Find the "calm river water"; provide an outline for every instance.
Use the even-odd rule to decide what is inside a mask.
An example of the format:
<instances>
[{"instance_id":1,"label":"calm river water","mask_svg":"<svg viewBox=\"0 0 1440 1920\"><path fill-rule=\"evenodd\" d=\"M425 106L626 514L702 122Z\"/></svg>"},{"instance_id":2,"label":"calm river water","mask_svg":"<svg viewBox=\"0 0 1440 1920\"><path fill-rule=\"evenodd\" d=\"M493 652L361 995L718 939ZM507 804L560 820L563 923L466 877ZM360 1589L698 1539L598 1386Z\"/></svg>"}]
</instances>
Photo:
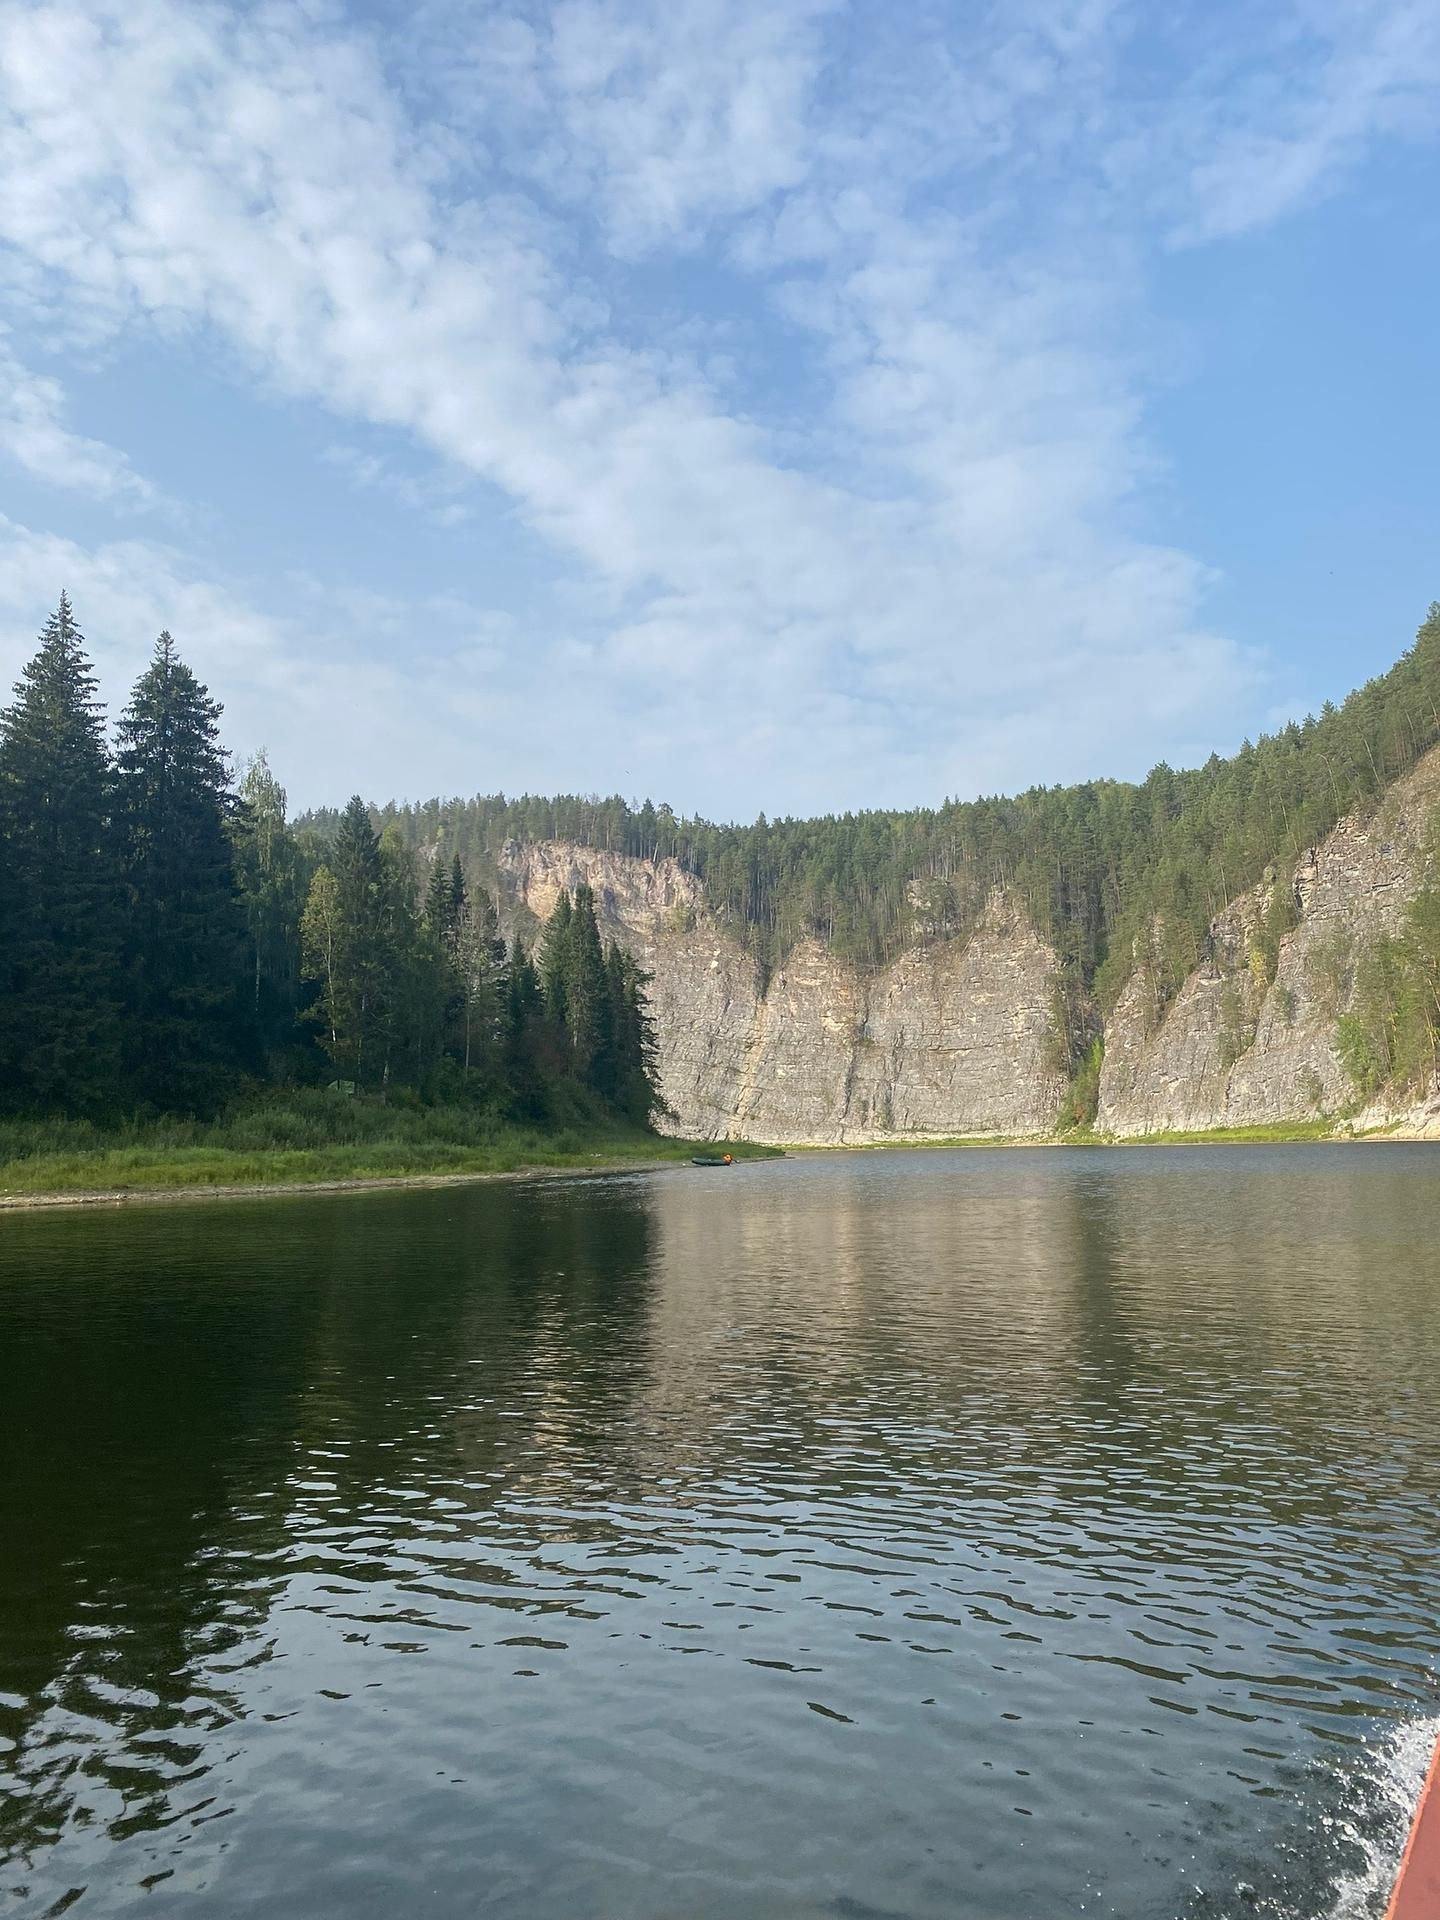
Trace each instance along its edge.
<instances>
[{"instance_id":1,"label":"calm river water","mask_svg":"<svg viewBox=\"0 0 1440 1920\"><path fill-rule=\"evenodd\" d=\"M1440 1702L1440 1149L1371 1147L843 1154L611 1179L0 1219L0 1901L37 1915L456 1916L901 1920L1378 1913Z\"/></svg>"}]
</instances>

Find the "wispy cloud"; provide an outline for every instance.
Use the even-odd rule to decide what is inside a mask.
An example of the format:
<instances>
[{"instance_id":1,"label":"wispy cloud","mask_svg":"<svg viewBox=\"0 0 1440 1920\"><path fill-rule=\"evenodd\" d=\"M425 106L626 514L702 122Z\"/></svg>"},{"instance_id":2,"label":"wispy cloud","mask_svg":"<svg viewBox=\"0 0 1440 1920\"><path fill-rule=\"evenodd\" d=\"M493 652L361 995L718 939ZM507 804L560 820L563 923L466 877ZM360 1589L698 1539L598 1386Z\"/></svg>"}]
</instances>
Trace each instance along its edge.
<instances>
[{"instance_id":1,"label":"wispy cloud","mask_svg":"<svg viewBox=\"0 0 1440 1920\"><path fill-rule=\"evenodd\" d=\"M104 500L143 508L157 504L156 490L132 468L124 453L98 440L76 434L65 425L66 397L60 381L24 366L7 344L4 331L0 328L0 459L46 484Z\"/></svg>"},{"instance_id":2,"label":"wispy cloud","mask_svg":"<svg viewBox=\"0 0 1440 1920\"><path fill-rule=\"evenodd\" d=\"M531 782L646 783L688 805L798 807L912 799L1094 769L1213 741L1262 666L1204 623L1204 563L1144 534L1143 500L1157 467L1144 433L1144 258L1157 220L1201 238L1276 217L1380 135L1411 128L1429 44L1419 6L1387 0L1366 36L1358 11L1307 27L1302 106L1282 112L1258 80L1223 110L1182 82L1177 99L1154 102L1117 73L1134 15L1103 0L1034 0L963 27L939 9L906 20L844 5L567 0L545 7L422 8L392 44L326 10L50 0L11 8L0 25L0 235L24 270L12 276L16 314L170 342L216 338L271 388L321 405L340 420L399 432L434 468L415 475L349 448L331 456L353 480L442 515L461 504L435 475L482 475L587 586L588 612L564 628L536 607L522 643L455 663L420 768L466 753L481 784L530 729ZM414 777L399 737L372 746L399 785ZM308 672L299 642L274 645L292 679ZM1363 41L1374 56L1368 79L1340 60ZM346 784L336 738L323 761Z\"/></svg>"},{"instance_id":3,"label":"wispy cloud","mask_svg":"<svg viewBox=\"0 0 1440 1920\"><path fill-rule=\"evenodd\" d=\"M458 497L465 483L444 473L427 470L422 475L403 470L380 455L341 442L326 447L322 459L342 474L360 491L379 492L446 529L458 528L473 518L473 511Z\"/></svg>"}]
</instances>

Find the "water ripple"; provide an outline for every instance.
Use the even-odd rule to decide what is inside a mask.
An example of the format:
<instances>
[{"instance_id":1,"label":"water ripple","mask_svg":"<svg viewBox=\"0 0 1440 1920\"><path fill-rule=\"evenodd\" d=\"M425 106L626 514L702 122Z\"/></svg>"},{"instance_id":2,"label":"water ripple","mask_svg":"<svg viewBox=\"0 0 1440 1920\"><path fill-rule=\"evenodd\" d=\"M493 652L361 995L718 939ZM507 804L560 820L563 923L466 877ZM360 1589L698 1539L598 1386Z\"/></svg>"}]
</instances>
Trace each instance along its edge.
<instances>
[{"instance_id":1,"label":"water ripple","mask_svg":"<svg viewBox=\"0 0 1440 1920\"><path fill-rule=\"evenodd\" d=\"M25 1912L358 1915L406 1912L584 1915L1094 1915L1359 1919L1380 1911L1423 1741L1437 1714L1440 1600L1440 1205L1426 1153L892 1155L740 1169L723 1183L661 1178L240 1208L199 1224L176 1213L21 1223L0 1317L13 1386L4 1537L19 1544L0 1587L0 1885Z\"/></svg>"}]
</instances>

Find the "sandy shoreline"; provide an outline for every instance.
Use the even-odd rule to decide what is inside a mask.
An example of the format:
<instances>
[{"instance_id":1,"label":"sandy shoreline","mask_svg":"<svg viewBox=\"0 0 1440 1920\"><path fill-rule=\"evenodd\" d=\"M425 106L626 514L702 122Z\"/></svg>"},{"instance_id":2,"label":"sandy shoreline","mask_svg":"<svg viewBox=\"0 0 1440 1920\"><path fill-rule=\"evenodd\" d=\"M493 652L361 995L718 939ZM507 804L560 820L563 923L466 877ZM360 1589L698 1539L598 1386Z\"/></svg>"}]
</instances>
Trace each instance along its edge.
<instances>
[{"instance_id":1,"label":"sandy shoreline","mask_svg":"<svg viewBox=\"0 0 1440 1920\"><path fill-rule=\"evenodd\" d=\"M26 1192L0 1191L0 1211L184 1203L406 1189L440 1188L499 1182L522 1182L561 1178L585 1178L630 1173L651 1173L688 1164L678 1159L604 1161L596 1165L551 1166L456 1173L372 1176L304 1182L220 1184Z\"/></svg>"},{"instance_id":2,"label":"sandy shoreline","mask_svg":"<svg viewBox=\"0 0 1440 1920\"><path fill-rule=\"evenodd\" d=\"M601 1161L592 1165L543 1166L469 1172L366 1176L310 1181L34 1191L0 1190L0 1212L183 1203L380 1191L390 1189L430 1189L499 1182L518 1182L656 1172L683 1167L688 1160L672 1158ZM998 1138L928 1138L786 1146L775 1157L903 1150L1025 1148L1223 1145L1237 1147L1292 1144L1345 1145L1427 1142L1440 1145L1440 1132L1433 1117L1427 1124L1344 1133L1300 1135L1287 1139L1228 1140L1211 1134L1065 1137Z\"/></svg>"}]
</instances>

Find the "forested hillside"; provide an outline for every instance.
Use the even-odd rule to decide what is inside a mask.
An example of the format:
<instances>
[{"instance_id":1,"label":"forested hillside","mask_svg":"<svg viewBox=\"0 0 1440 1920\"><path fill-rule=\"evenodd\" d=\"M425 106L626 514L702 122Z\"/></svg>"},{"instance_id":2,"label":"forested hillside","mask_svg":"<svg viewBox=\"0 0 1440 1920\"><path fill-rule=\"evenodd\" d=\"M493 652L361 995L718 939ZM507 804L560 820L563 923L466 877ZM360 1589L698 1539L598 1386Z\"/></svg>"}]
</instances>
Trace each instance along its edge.
<instances>
[{"instance_id":1,"label":"forested hillside","mask_svg":"<svg viewBox=\"0 0 1440 1920\"><path fill-rule=\"evenodd\" d=\"M113 752L82 634L64 596L0 721L0 1112L92 1116L213 1113L247 1088L320 1086L476 1106L532 1128L608 1118L644 1128L658 1106L644 978L618 945L603 946L591 899L583 887L555 918L538 965L518 938L506 949L492 900L451 852L417 861L393 825L380 834L357 796L325 831L292 829L283 789L260 757L235 785L219 735L220 708L163 633L116 726Z\"/></svg>"},{"instance_id":2,"label":"forested hillside","mask_svg":"<svg viewBox=\"0 0 1440 1920\"><path fill-rule=\"evenodd\" d=\"M880 964L917 935L967 932L997 885L1013 892L1059 952L1074 983L1111 1005L1137 957L1153 974L1161 1003L1198 962L1212 918L1234 897L1323 837L1344 813L1374 800L1440 738L1440 609L1437 603L1396 666L1334 706L1188 772L1158 764L1141 784L1104 780L905 812L858 812L812 820L759 820L752 826L717 825L619 798L485 796L380 808L376 817L414 849L442 844L475 871L490 870L504 841L560 838L642 857L671 856L703 880L711 906L743 930L763 964L772 964L805 934L816 934L861 964ZM1276 893L1265 934L1273 952L1294 907L1283 887ZM334 816L314 816L314 826L330 831Z\"/></svg>"},{"instance_id":3,"label":"forested hillside","mask_svg":"<svg viewBox=\"0 0 1440 1920\"><path fill-rule=\"evenodd\" d=\"M1272 877L1254 952L1269 975L1296 910L1289 868L1347 812L1370 805L1440 737L1440 606L1393 668L1334 707L1189 772L1158 765L1141 784L1102 780L920 810L723 826L618 799L481 797L402 806L362 802L288 822L284 790L261 757L235 782L218 734L221 709L164 636L117 722L112 747L79 627L63 598L0 721L0 1104L14 1112L207 1111L248 1085L325 1085L474 1103L541 1125L583 1106L644 1124L657 1109L655 1051L642 974L618 944L605 947L587 889L565 898L543 937L522 912L507 944L493 887L505 843L560 839L645 859L670 856L702 881L711 911L753 949L762 976L802 937L816 937L862 968L880 966L912 942L969 932L997 887L1021 903L1061 960L1056 1037L1068 1068L1084 1070L1097 1025L1138 965L1161 1008L1205 952L1211 919L1239 894Z\"/></svg>"}]
</instances>

